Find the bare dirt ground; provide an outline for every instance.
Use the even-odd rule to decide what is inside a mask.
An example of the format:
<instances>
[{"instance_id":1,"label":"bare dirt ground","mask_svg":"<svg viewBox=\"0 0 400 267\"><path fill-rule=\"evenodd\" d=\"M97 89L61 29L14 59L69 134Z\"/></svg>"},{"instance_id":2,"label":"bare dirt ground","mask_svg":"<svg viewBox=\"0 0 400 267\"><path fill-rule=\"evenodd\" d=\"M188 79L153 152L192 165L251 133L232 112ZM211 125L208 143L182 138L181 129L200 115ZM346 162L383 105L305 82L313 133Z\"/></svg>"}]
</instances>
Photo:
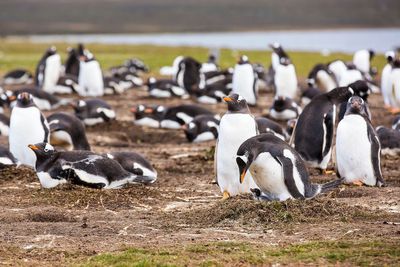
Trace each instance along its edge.
<instances>
[{"instance_id":1,"label":"bare dirt ground","mask_svg":"<svg viewBox=\"0 0 400 267\"><path fill-rule=\"evenodd\" d=\"M134 89L121 96L109 96L104 98L116 109L118 120L107 124L87 128L88 137L93 150L97 152L132 150L143 154L153 163L159 174L159 179L151 186L134 186L118 190L97 190L74 186L65 186L50 190L42 189L33 171L26 168L11 168L0 171L0 265L66 265L102 252L117 251L127 247L155 248L160 247L177 247L189 244L227 240L275 246L317 240L386 240L400 243L400 226L391 222L400 222L400 177L399 158L382 158L383 175L389 186L384 188L355 187L343 186L328 194L306 201L289 201L282 203L261 203L252 200L249 195L222 201L219 189L213 182L213 163L211 149L215 142L192 144L187 142L182 131L145 128L134 126L129 109L132 105L140 103L163 103L162 100L148 99L144 91ZM384 110L380 96L371 96L370 104L374 125L390 125L392 117ZM261 97L260 106L251 110L256 114L265 113L273 95L263 93ZM311 170L313 182L331 181L335 176L320 176L316 170ZM224 103L207 108L222 114L225 110ZM171 100L168 105L192 102L189 100ZM0 142L7 145L7 138L2 136Z\"/></svg>"}]
</instances>

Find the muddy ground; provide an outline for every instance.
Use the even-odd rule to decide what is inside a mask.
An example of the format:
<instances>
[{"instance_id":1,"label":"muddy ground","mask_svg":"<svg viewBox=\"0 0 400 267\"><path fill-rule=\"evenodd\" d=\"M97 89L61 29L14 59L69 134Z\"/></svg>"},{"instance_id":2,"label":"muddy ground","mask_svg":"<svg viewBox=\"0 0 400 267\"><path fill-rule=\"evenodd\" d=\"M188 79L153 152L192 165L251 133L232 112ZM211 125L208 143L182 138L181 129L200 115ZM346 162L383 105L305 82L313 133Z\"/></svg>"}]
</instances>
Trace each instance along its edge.
<instances>
[{"instance_id":1,"label":"muddy ground","mask_svg":"<svg viewBox=\"0 0 400 267\"><path fill-rule=\"evenodd\" d=\"M382 158L383 175L389 187L378 188L342 186L335 191L312 200L263 203L253 201L250 196L243 196L223 201L218 187L213 182L212 142L193 144L187 142L182 131L145 128L134 126L129 109L132 105L140 103L164 103L164 101L147 98L146 92L134 89L121 96L108 96L104 98L117 110L117 120L107 124L87 128L88 138L93 150L99 152L130 150L142 153L153 163L159 174L158 180L151 186L134 186L118 190L98 190L72 186L65 186L50 190L42 189L33 171L26 168L11 168L0 171L0 265L12 265L16 263L32 265L64 265L79 261L96 254L121 250L127 247L177 247L189 244L229 240L275 246L317 240L386 240L399 243L400 227L392 222L400 222L400 177L399 158ZM384 110L380 96L374 95L370 100L374 125L390 125L392 116ZM271 102L272 94L262 93L259 108L251 108L255 115L266 113L266 108ZM313 182L331 181L335 176L320 176L316 170L311 170ZM225 104L205 107L222 114L225 110ZM192 102L176 99L169 101L167 105ZM7 138L2 136L0 142L7 145Z\"/></svg>"}]
</instances>

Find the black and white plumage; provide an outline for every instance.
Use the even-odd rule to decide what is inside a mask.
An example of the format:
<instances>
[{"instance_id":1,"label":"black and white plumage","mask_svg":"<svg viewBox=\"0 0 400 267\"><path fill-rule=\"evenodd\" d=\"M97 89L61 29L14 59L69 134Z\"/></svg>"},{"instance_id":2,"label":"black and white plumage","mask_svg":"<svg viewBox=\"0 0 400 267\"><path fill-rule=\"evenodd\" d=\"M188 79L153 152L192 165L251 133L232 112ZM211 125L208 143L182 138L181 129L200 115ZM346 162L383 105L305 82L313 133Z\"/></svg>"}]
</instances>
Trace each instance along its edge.
<instances>
[{"instance_id":1,"label":"black and white plumage","mask_svg":"<svg viewBox=\"0 0 400 267\"><path fill-rule=\"evenodd\" d=\"M343 180L338 180L323 184L312 184L306 167L300 155L291 147L285 142L279 138L271 134L261 134L245 141L239 148L236 156L236 160L239 171L236 175L237 179L241 182L246 181L245 175L250 172L260 191L256 196L263 200L274 200L283 201L291 198L302 199L308 199L313 198L320 194L339 186ZM254 193L258 190L252 190Z\"/></svg>"},{"instance_id":2,"label":"black and white plumage","mask_svg":"<svg viewBox=\"0 0 400 267\"><path fill-rule=\"evenodd\" d=\"M216 180L225 199L242 193L250 193L250 188L257 188L249 172L244 183L240 183L239 179L236 179L239 170L235 160L235 156L238 148L245 140L258 134L257 124L248 107L246 100L238 94L232 94L228 97L224 97L224 101L228 104L228 110L222 117L220 121L218 137L215 150L214 161Z\"/></svg>"},{"instance_id":3,"label":"black and white plumage","mask_svg":"<svg viewBox=\"0 0 400 267\"><path fill-rule=\"evenodd\" d=\"M15 158L9 150L9 149L3 146L0 146L0 169L2 169L7 166L14 165L18 163L17 159Z\"/></svg>"},{"instance_id":4,"label":"black and white plumage","mask_svg":"<svg viewBox=\"0 0 400 267\"><path fill-rule=\"evenodd\" d=\"M297 118L302 111L302 110L296 102L290 98L281 96L276 96L273 103L272 107L271 107L269 112L269 116L276 120L287 120Z\"/></svg>"},{"instance_id":5,"label":"black and white plumage","mask_svg":"<svg viewBox=\"0 0 400 267\"><path fill-rule=\"evenodd\" d=\"M232 80L232 93L238 94L242 96L246 101L248 105L254 106L257 104L258 90L256 86L257 79L258 77L253 68L253 65L249 61L247 56L243 55L235 66L233 75Z\"/></svg>"},{"instance_id":6,"label":"black and white plumage","mask_svg":"<svg viewBox=\"0 0 400 267\"><path fill-rule=\"evenodd\" d=\"M40 111L35 105L33 101L33 97L28 93L25 92L18 95L16 105L12 110L10 119L9 140L9 144L10 152L23 164L33 167L36 159L35 155L28 147L29 144L41 142L49 142L49 126L46 119Z\"/></svg>"},{"instance_id":7,"label":"black and white plumage","mask_svg":"<svg viewBox=\"0 0 400 267\"><path fill-rule=\"evenodd\" d=\"M157 171L153 167L150 162L141 155L137 153L133 152L110 152L106 154L107 157L116 161L127 171L137 176L137 180L146 181L147 184L156 182L157 176Z\"/></svg>"},{"instance_id":8,"label":"black and white plumage","mask_svg":"<svg viewBox=\"0 0 400 267\"><path fill-rule=\"evenodd\" d=\"M26 88L24 89L20 89L12 92L12 94L7 94L9 95L9 99L10 107L13 107L15 105L17 97L19 94L24 92L29 93L32 97L34 103L40 110L44 110L46 111L55 109L69 104L71 100L67 99L59 98L43 90L40 90L36 88Z\"/></svg>"},{"instance_id":9,"label":"black and white plumage","mask_svg":"<svg viewBox=\"0 0 400 267\"><path fill-rule=\"evenodd\" d=\"M381 76L381 90L385 106L389 108L390 107L396 106L397 105L393 102L394 100L392 97L392 78L391 80L392 65L395 58L395 52L393 51L389 51L385 53L385 55L387 62L382 71Z\"/></svg>"},{"instance_id":10,"label":"black and white plumage","mask_svg":"<svg viewBox=\"0 0 400 267\"><path fill-rule=\"evenodd\" d=\"M370 72L371 66L370 68L370 63L373 58L375 54L373 50L362 49L355 52L353 56L353 63L356 67L356 68L364 73L369 74Z\"/></svg>"},{"instance_id":11,"label":"black and white plumage","mask_svg":"<svg viewBox=\"0 0 400 267\"><path fill-rule=\"evenodd\" d=\"M165 106L147 105L140 104L135 107L132 107L131 110L134 116L134 123L135 125L144 126L155 128L159 128L160 127L160 123L164 116Z\"/></svg>"},{"instance_id":12,"label":"black and white plumage","mask_svg":"<svg viewBox=\"0 0 400 267\"><path fill-rule=\"evenodd\" d=\"M275 92L277 96L283 96L288 97L292 99L296 99L298 92L298 84L297 77L294 65L291 60L287 54L283 49L281 45L275 44L270 47L273 49L272 58L272 64L274 71L274 80Z\"/></svg>"},{"instance_id":13,"label":"black and white plumage","mask_svg":"<svg viewBox=\"0 0 400 267\"><path fill-rule=\"evenodd\" d=\"M355 82L350 84L349 87L354 91L354 95L357 96L361 97L365 102L365 111L371 121L372 118L371 113L368 104L368 98L371 92L371 90L367 82L362 80L359 80ZM342 120L347 108L347 101L343 101L339 106L339 113L338 115L339 121Z\"/></svg>"},{"instance_id":14,"label":"black and white plumage","mask_svg":"<svg viewBox=\"0 0 400 267\"><path fill-rule=\"evenodd\" d=\"M314 97L310 103L303 110L298 119L294 130L292 142L295 149L301 156L311 167L318 168L323 171L326 170L331 157L332 147L336 117L337 106L346 101L353 95L354 91L349 87L339 87L328 92Z\"/></svg>"},{"instance_id":15,"label":"black and white plumage","mask_svg":"<svg viewBox=\"0 0 400 267\"><path fill-rule=\"evenodd\" d=\"M77 93L80 89L78 81L78 77L70 74L65 74L59 78L53 90L54 93L61 94L68 94Z\"/></svg>"},{"instance_id":16,"label":"black and white plumage","mask_svg":"<svg viewBox=\"0 0 400 267\"><path fill-rule=\"evenodd\" d=\"M74 48L69 47L67 50L68 54L65 64L65 74L73 76L77 78L79 75L80 62L79 59L80 56L78 50Z\"/></svg>"},{"instance_id":17,"label":"black and white plumage","mask_svg":"<svg viewBox=\"0 0 400 267\"><path fill-rule=\"evenodd\" d=\"M63 112L56 112L47 117L50 128L50 143L54 146L61 146L65 147L69 150L86 150L90 151L90 146L85 133L85 127L82 121L72 114L67 113Z\"/></svg>"},{"instance_id":18,"label":"black and white plumage","mask_svg":"<svg viewBox=\"0 0 400 267\"><path fill-rule=\"evenodd\" d=\"M108 122L115 119L116 117L115 111L104 101L100 99L88 99L86 100L80 100L73 104L72 105L75 111L75 115L81 120L83 121L85 125L90 126L105 122Z\"/></svg>"},{"instance_id":19,"label":"black and white plumage","mask_svg":"<svg viewBox=\"0 0 400 267\"><path fill-rule=\"evenodd\" d=\"M291 138L294 131L295 126L297 122L297 119L290 119L289 121L288 119L286 126L286 130L287 136Z\"/></svg>"},{"instance_id":20,"label":"black and white plumage","mask_svg":"<svg viewBox=\"0 0 400 267\"><path fill-rule=\"evenodd\" d=\"M214 71L218 71L219 69L219 67L217 63L217 56L213 54L210 54L208 57L207 62L202 63L202 65L200 71L202 73L206 73Z\"/></svg>"},{"instance_id":21,"label":"black and white plumage","mask_svg":"<svg viewBox=\"0 0 400 267\"><path fill-rule=\"evenodd\" d=\"M399 130L400 132L400 115L396 116L393 120L392 125L392 129Z\"/></svg>"},{"instance_id":22,"label":"black and white plumage","mask_svg":"<svg viewBox=\"0 0 400 267\"><path fill-rule=\"evenodd\" d=\"M315 85L319 88L321 88L324 92L328 92L333 89L337 87L337 85L335 77L332 71L330 70L329 69L327 65L323 64L316 64L310 72L308 76L308 83Z\"/></svg>"},{"instance_id":23,"label":"black and white plumage","mask_svg":"<svg viewBox=\"0 0 400 267\"><path fill-rule=\"evenodd\" d=\"M151 96L157 98L169 98L174 96L184 98L184 99L189 98L189 96L186 90L178 85L176 82L170 79L157 79L154 77L150 77L147 82L148 89L150 97Z\"/></svg>"},{"instance_id":24,"label":"black and white plumage","mask_svg":"<svg viewBox=\"0 0 400 267\"><path fill-rule=\"evenodd\" d=\"M53 93L54 88L59 78L61 71L61 56L57 53L56 48L53 46L46 50L46 51L39 62L36 68L35 79L35 84L40 88L45 91L49 93Z\"/></svg>"},{"instance_id":25,"label":"black and white plumage","mask_svg":"<svg viewBox=\"0 0 400 267\"><path fill-rule=\"evenodd\" d=\"M33 76L31 72L27 70L23 69L16 69L8 72L3 76L3 83L6 85L14 85L29 84L33 82Z\"/></svg>"},{"instance_id":26,"label":"black and white plumage","mask_svg":"<svg viewBox=\"0 0 400 267\"><path fill-rule=\"evenodd\" d=\"M381 145L377 134L372 126L370 121L365 111L365 101L361 98L357 96L353 96L348 101L346 113L343 119L339 122L336 135L336 159L337 175L344 178L346 183L351 183L359 185L380 186L384 185L384 181L382 176L380 159L381 155Z\"/></svg>"},{"instance_id":27,"label":"black and white plumage","mask_svg":"<svg viewBox=\"0 0 400 267\"><path fill-rule=\"evenodd\" d=\"M7 136L9 135L9 132L10 118L5 115L1 113L0 114L0 135Z\"/></svg>"},{"instance_id":28,"label":"black and white plumage","mask_svg":"<svg viewBox=\"0 0 400 267\"><path fill-rule=\"evenodd\" d=\"M309 85L303 92L301 98L301 102L303 106L305 106L311 102L311 101L314 97L323 93L321 90L315 87L311 84L309 84Z\"/></svg>"},{"instance_id":29,"label":"black and white plumage","mask_svg":"<svg viewBox=\"0 0 400 267\"><path fill-rule=\"evenodd\" d=\"M143 176L138 176L128 172L116 161L111 159L106 156L97 154L89 151L56 151L49 143L30 144L29 147L36 155L35 167L37 175L43 188L52 188L62 184L68 183L80 185L93 188L114 189L120 188L130 183L146 183L149 181Z\"/></svg>"},{"instance_id":30,"label":"black and white plumage","mask_svg":"<svg viewBox=\"0 0 400 267\"><path fill-rule=\"evenodd\" d=\"M127 90L128 86L124 86L122 83L124 82L119 79L114 77L104 77L103 81L104 83L104 94L107 95L114 95L121 94Z\"/></svg>"},{"instance_id":31,"label":"black and white plumage","mask_svg":"<svg viewBox=\"0 0 400 267\"><path fill-rule=\"evenodd\" d=\"M276 122L267 118L263 117L257 117L256 120L258 127L259 133L271 133L283 140L286 140L286 134L282 127Z\"/></svg>"},{"instance_id":32,"label":"black and white plumage","mask_svg":"<svg viewBox=\"0 0 400 267\"><path fill-rule=\"evenodd\" d=\"M387 155L396 156L400 154L400 132L399 130L387 128L383 126L379 126L375 129L381 144L381 151L382 155Z\"/></svg>"},{"instance_id":33,"label":"black and white plumage","mask_svg":"<svg viewBox=\"0 0 400 267\"><path fill-rule=\"evenodd\" d=\"M390 84L391 92L390 97L392 105L392 112L397 114L400 110L400 59L395 59L392 64L392 68L390 76L391 80L391 86Z\"/></svg>"},{"instance_id":34,"label":"black and white plumage","mask_svg":"<svg viewBox=\"0 0 400 267\"><path fill-rule=\"evenodd\" d=\"M185 88L186 91L190 94L198 90L199 89L200 79L200 74L201 64L196 60L190 57L185 57L179 61L176 74L175 73L174 79L180 87Z\"/></svg>"},{"instance_id":35,"label":"black and white plumage","mask_svg":"<svg viewBox=\"0 0 400 267\"><path fill-rule=\"evenodd\" d=\"M198 115L190 122L184 126L184 130L186 138L190 142L201 142L206 141L213 140L218 138L219 120L214 117L216 116L210 115Z\"/></svg>"},{"instance_id":36,"label":"black and white plumage","mask_svg":"<svg viewBox=\"0 0 400 267\"><path fill-rule=\"evenodd\" d=\"M88 54L85 58L80 60L79 74L78 79L79 87L78 94L82 96L90 96L95 97L104 95L104 84L102 71L99 63L92 54L88 53Z\"/></svg>"},{"instance_id":37,"label":"black and white plumage","mask_svg":"<svg viewBox=\"0 0 400 267\"><path fill-rule=\"evenodd\" d=\"M220 82L222 83L214 83L210 85L208 85L204 88L205 89L199 90L195 93L197 102L204 104L216 104L222 102L223 97L230 94L231 93L231 89L227 87L224 83Z\"/></svg>"}]
</instances>

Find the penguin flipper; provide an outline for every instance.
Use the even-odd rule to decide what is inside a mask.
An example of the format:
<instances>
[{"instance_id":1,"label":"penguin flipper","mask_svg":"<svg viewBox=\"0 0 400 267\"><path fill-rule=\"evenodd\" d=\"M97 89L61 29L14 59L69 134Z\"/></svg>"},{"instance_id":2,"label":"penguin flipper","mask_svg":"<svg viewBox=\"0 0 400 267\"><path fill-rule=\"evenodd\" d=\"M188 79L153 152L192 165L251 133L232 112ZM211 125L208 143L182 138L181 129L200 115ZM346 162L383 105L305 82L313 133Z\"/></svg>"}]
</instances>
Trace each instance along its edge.
<instances>
[{"instance_id":1,"label":"penguin flipper","mask_svg":"<svg viewBox=\"0 0 400 267\"><path fill-rule=\"evenodd\" d=\"M43 128L45 133L44 134L44 138L43 142L49 143L49 138L50 128L48 123L46 119L42 113L40 113L40 117L42 125Z\"/></svg>"},{"instance_id":2,"label":"penguin flipper","mask_svg":"<svg viewBox=\"0 0 400 267\"><path fill-rule=\"evenodd\" d=\"M328 191L332 190L336 188L340 185L345 181L345 180L344 176L343 178L337 179L333 181L325 183L321 185L321 189L320 193L324 193Z\"/></svg>"},{"instance_id":3,"label":"penguin flipper","mask_svg":"<svg viewBox=\"0 0 400 267\"><path fill-rule=\"evenodd\" d=\"M381 186L385 185L385 183L383 179L380 163L381 147L379 139L376 133L371 124L367 121L366 121L368 129L368 136L371 143L371 160L373 167L374 174L377 180L376 184L377 186Z\"/></svg>"},{"instance_id":4,"label":"penguin flipper","mask_svg":"<svg viewBox=\"0 0 400 267\"><path fill-rule=\"evenodd\" d=\"M293 197L297 199L305 199L305 196L300 193L296 185L293 175L293 169L294 167L292 162L290 159L283 156L276 156L274 157L277 161L282 167L282 169L284 177L284 181L287 188L289 192L292 196Z\"/></svg>"},{"instance_id":5,"label":"penguin flipper","mask_svg":"<svg viewBox=\"0 0 400 267\"><path fill-rule=\"evenodd\" d=\"M217 166L217 159L218 143L218 139L217 139L214 152L214 168L215 180L218 185L218 183Z\"/></svg>"},{"instance_id":6,"label":"penguin flipper","mask_svg":"<svg viewBox=\"0 0 400 267\"><path fill-rule=\"evenodd\" d=\"M147 184L151 184L155 182L156 180L156 178L154 177L139 175L136 176L136 177L129 181L129 183L136 183Z\"/></svg>"}]
</instances>

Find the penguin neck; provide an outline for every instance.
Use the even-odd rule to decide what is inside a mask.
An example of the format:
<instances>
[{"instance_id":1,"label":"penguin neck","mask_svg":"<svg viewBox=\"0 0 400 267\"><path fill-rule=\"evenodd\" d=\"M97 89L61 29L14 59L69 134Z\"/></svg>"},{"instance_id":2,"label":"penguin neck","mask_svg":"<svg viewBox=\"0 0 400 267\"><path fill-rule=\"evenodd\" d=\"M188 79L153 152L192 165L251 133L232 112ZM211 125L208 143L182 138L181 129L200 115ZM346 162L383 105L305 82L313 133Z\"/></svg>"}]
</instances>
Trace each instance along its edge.
<instances>
[{"instance_id":1,"label":"penguin neck","mask_svg":"<svg viewBox=\"0 0 400 267\"><path fill-rule=\"evenodd\" d=\"M248 107L242 107L244 108L236 109L228 109L227 114L237 114L235 113L244 114L249 114L250 116L250 111Z\"/></svg>"},{"instance_id":2,"label":"penguin neck","mask_svg":"<svg viewBox=\"0 0 400 267\"><path fill-rule=\"evenodd\" d=\"M49 156L41 156L36 154L36 163L35 165L36 171L40 171L47 168L47 166L51 166L55 164L53 163L58 159L60 152L55 151L54 153L53 153Z\"/></svg>"}]
</instances>

